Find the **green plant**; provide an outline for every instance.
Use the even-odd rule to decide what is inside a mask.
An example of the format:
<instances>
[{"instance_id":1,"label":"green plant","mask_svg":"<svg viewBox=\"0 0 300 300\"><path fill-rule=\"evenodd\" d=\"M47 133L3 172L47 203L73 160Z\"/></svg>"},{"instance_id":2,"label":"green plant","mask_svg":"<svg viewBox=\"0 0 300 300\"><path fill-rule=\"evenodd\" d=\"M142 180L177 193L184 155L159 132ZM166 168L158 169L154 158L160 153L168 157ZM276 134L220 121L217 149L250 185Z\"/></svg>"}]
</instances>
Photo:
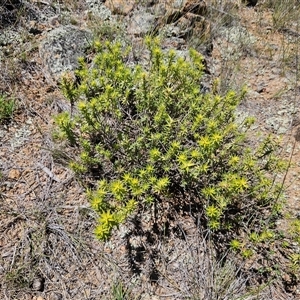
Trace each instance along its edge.
<instances>
[{"instance_id":1,"label":"green plant","mask_svg":"<svg viewBox=\"0 0 300 300\"><path fill-rule=\"evenodd\" d=\"M4 94L0 94L0 123L7 121L12 118L12 116L15 110L15 101L6 97Z\"/></svg>"},{"instance_id":2,"label":"green plant","mask_svg":"<svg viewBox=\"0 0 300 300\"><path fill-rule=\"evenodd\" d=\"M292 253L289 257L289 270L293 275L295 278L295 279L299 280L300 262L300 254L298 253Z\"/></svg>"},{"instance_id":3,"label":"green plant","mask_svg":"<svg viewBox=\"0 0 300 300\"><path fill-rule=\"evenodd\" d=\"M272 18L274 26L277 29L292 28L290 27L294 24L293 23L297 22L299 14L299 4L297 0L272 1L269 0L264 3L264 7L272 8Z\"/></svg>"},{"instance_id":4,"label":"green plant","mask_svg":"<svg viewBox=\"0 0 300 300\"><path fill-rule=\"evenodd\" d=\"M235 239L233 239L230 243L230 248L235 251L240 251L242 247L242 243L239 241Z\"/></svg>"},{"instance_id":5,"label":"green plant","mask_svg":"<svg viewBox=\"0 0 300 300\"><path fill-rule=\"evenodd\" d=\"M147 38L146 41L150 54L148 65L129 66L126 62L130 49L125 49L118 43L105 43L95 42L94 48L96 55L90 68L83 58L79 59L80 68L76 71L77 82L67 75L62 80L62 88L65 95L72 103L76 103L77 112L72 116L65 112L55 117L58 130L54 133L57 138L67 139L71 147L78 152L78 158L70 163L71 168L83 179L87 174L98 179L96 187L91 184L87 192L92 206L99 215L99 223L95 231L98 239L105 239L109 237L113 228L117 226L138 209L150 209L151 204L166 201L175 206L179 201L195 204L203 213L202 224L217 236L227 232L229 240L239 239L241 232L247 232L255 228L269 228L278 211L282 186L275 183L272 177L267 174L283 171L284 165L276 155L278 144L275 138L269 136L261 142L257 149L251 149L247 144L247 131L253 123L253 118L248 118L241 124L235 123L235 110L246 91L236 93L230 90L224 97L214 93L201 94L200 86L203 67L201 54L191 48L189 59L178 57L173 49L166 54L160 49L158 39Z\"/></svg>"},{"instance_id":6,"label":"green plant","mask_svg":"<svg viewBox=\"0 0 300 300\"><path fill-rule=\"evenodd\" d=\"M13 288L19 288L17 289L27 288L30 286L30 282L32 279L32 275L33 274L28 274L28 266L17 266L19 267L15 267L11 270L6 273L5 277L5 281L8 282L9 286Z\"/></svg>"},{"instance_id":7,"label":"green plant","mask_svg":"<svg viewBox=\"0 0 300 300\"><path fill-rule=\"evenodd\" d=\"M129 295L128 291L121 282L118 282L114 284L112 288L112 300L124 300L129 299Z\"/></svg>"},{"instance_id":8,"label":"green plant","mask_svg":"<svg viewBox=\"0 0 300 300\"><path fill-rule=\"evenodd\" d=\"M296 220L291 221L289 225L290 229L289 227L289 232L291 235L294 241L298 243L300 246L300 220L298 219L294 219Z\"/></svg>"},{"instance_id":9,"label":"green plant","mask_svg":"<svg viewBox=\"0 0 300 300\"><path fill-rule=\"evenodd\" d=\"M245 259L247 259L253 256L254 253L253 252L251 249L245 249L241 251L241 256Z\"/></svg>"},{"instance_id":10,"label":"green plant","mask_svg":"<svg viewBox=\"0 0 300 300\"><path fill-rule=\"evenodd\" d=\"M100 18L91 14L89 17L89 27L92 31L96 39L105 40L118 40L122 41L126 40L126 33L124 29L124 24L122 24L122 22L115 20L108 20L104 21Z\"/></svg>"}]
</instances>

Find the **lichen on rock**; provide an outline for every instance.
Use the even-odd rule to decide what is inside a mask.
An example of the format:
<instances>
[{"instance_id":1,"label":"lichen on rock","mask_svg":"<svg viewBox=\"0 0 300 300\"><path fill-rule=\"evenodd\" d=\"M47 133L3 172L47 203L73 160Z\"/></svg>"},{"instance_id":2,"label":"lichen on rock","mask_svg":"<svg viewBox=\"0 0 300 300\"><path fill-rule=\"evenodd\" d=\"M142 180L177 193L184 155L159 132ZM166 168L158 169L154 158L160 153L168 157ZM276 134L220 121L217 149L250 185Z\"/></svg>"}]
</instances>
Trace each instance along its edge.
<instances>
[{"instance_id":1,"label":"lichen on rock","mask_svg":"<svg viewBox=\"0 0 300 300\"><path fill-rule=\"evenodd\" d=\"M69 25L59 27L48 33L42 42L41 42L39 50L41 59L48 70L53 76L58 78L63 72L70 71L74 70L78 66L77 59L84 54L85 49L90 45L92 38L92 33L89 31L80 29L74 26Z\"/></svg>"}]
</instances>

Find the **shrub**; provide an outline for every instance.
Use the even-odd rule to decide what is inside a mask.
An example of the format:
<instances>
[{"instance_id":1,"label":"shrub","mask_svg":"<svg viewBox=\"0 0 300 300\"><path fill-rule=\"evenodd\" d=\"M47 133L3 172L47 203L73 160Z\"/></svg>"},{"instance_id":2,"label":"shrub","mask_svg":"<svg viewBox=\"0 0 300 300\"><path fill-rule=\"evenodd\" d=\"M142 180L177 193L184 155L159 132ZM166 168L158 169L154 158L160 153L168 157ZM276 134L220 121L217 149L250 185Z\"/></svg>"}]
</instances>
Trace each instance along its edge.
<instances>
[{"instance_id":1,"label":"shrub","mask_svg":"<svg viewBox=\"0 0 300 300\"><path fill-rule=\"evenodd\" d=\"M15 109L15 101L11 99L8 99L5 95L1 95L0 93L0 123L2 123L10 119L11 119Z\"/></svg>"},{"instance_id":2,"label":"shrub","mask_svg":"<svg viewBox=\"0 0 300 300\"><path fill-rule=\"evenodd\" d=\"M273 25L275 29L290 29L294 27L298 23L299 9L299 2L296 0L273 1L272 1L268 0L263 3L263 7L267 8L271 8L272 14Z\"/></svg>"},{"instance_id":3,"label":"shrub","mask_svg":"<svg viewBox=\"0 0 300 300\"><path fill-rule=\"evenodd\" d=\"M55 120L58 127L56 134L57 138L66 138L72 148L78 152L78 158L69 165L80 176L94 176L97 180L97 185L88 189L87 193L93 208L99 215L99 223L95 231L96 235L99 239L105 239L109 237L113 228L117 226L138 209L150 209L151 204L166 201L175 206L178 202L196 205L202 213L202 224L214 234L228 238L228 245L238 250L245 256L251 256L253 251L247 250L254 236L259 237L272 226L272 217L279 212L281 185L275 184L269 173L284 170L284 163L275 155L278 147L276 140L269 135L255 150L247 144L247 131L254 122L254 118L248 118L240 125L235 120L235 111L246 91L238 93L230 91L223 97L214 92L205 94L201 93L200 87L203 70L203 57L191 48L188 60L177 56L175 51L171 50L166 53L161 50L158 40L146 38L149 54L148 64L132 66L128 62L129 49L125 49L118 43L105 43L95 42L94 47L96 54L90 67L83 58L79 59L80 66L76 73L76 81L66 75L62 80L62 89L65 95L76 107L73 116L65 112L56 116Z\"/></svg>"}]
</instances>

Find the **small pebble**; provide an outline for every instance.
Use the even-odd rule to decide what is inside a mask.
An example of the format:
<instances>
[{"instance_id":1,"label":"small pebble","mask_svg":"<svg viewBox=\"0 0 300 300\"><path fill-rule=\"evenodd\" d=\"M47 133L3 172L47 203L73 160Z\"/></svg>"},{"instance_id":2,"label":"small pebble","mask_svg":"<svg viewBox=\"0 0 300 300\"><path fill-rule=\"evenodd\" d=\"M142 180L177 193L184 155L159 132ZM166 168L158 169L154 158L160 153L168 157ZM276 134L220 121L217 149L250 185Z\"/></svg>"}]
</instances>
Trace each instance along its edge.
<instances>
[{"instance_id":1,"label":"small pebble","mask_svg":"<svg viewBox=\"0 0 300 300\"><path fill-rule=\"evenodd\" d=\"M49 300L62 300L62 295L61 294L52 292L49 297Z\"/></svg>"},{"instance_id":2,"label":"small pebble","mask_svg":"<svg viewBox=\"0 0 300 300\"><path fill-rule=\"evenodd\" d=\"M35 278L33 281L32 285L32 289L36 291L43 291L44 287L44 282L43 278Z\"/></svg>"}]
</instances>

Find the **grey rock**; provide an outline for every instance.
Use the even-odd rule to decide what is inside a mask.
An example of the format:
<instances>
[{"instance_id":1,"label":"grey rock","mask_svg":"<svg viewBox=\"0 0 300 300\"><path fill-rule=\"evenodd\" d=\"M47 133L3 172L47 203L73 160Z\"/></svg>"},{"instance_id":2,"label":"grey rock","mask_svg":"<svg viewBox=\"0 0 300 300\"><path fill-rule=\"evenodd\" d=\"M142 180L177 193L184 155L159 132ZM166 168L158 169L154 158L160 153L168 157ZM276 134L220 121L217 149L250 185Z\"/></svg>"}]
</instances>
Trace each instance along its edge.
<instances>
[{"instance_id":1,"label":"grey rock","mask_svg":"<svg viewBox=\"0 0 300 300\"><path fill-rule=\"evenodd\" d=\"M179 27L172 24L166 24L160 31L160 33L164 36L169 38L172 37L176 37L180 36L180 29Z\"/></svg>"},{"instance_id":2,"label":"grey rock","mask_svg":"<svg viewBox=\"0 0 300 300\"><path fill-rule=\"evenodd\" d=\"M231 27L224 27L219 30L218 34L222 37L221 42L224 37L230 44L229 46L221 48L221 55L223 60L227 61L231 61L239 59L243 56L245 52L252 52L254 47L253 47L257 41L256 37L250 33L245 27L241 26L233 26ZM262 69L260 72L264 72Z\"/></svg>"},{"instance_id":3,"label":"grey rock","mask_svg":"<svg viewBox=\"0 0 300 300\"><path fill-rule=\"evenodd\" d=\"M103 21L112 19L112 13L110 9L106 7L103 3L105 1L93 0L86 0L86 5L88 9L87 9L86 13L89 15L91 14L96 17Z\"/></svg>"},{"instance_id":4,"label":"grey rock","mask_svg":"<svg viewBox=\"0 0 300 300\"><path fill-rule=\"evenodd\" d=\"M220 34L227 39L227 41L236 45L243 46L250 46L254 44L257 40L255 36L250 33L249 32L246 27L240 26L234 26L227 28L223 28L220 30Z\"/></svg>"},{"instance_id":5,"label":"grey rock","mask_svg":"<svg viewBox=\"0 0 300 300\"><path fill-rule=\"evenodd\" d=\"M152 32L150 31L153 30L155 26L156 17L153 14L145 12L137 11L131 16L130 21L128 27L128 33L133 35L142 36Z\"/></svg>"},{"instance_id":6,"label":"grey rock","mask_svg":"<svg viewBox=\"0 0 300 300\"><path fill-rule=\"evenodd\" d=\"M52 292L51 293L49 296L49 300L62 300L63 298L61 294Z\"/></svg>"},{"instance_id":7,"label":"grey rock","mask_svg":"<svg viewBox=\"0 0 300 300\"><path fill-rule=\"evenodd\" d=\"M74 70L78 65L78 57L82 56L87 47L89 46L92 40L92 33L88 31L77 28L77 27L68 25L57 28L47 34L43 41L41 42L39 50L40 56L44 64L50 73L56 78L60 76L65 72Z\"/></svg>"},{"instance_id":8,"label":"grey rock","mask_svg":"<svg viewBox=\"0 0 300 300\"><path fill-rule=\"evenodd\" d=\"M21 33L18 32L14 30L10 29L7 29L0 32L0 47L2 46L6 46L10 44L18 43L22 43L22 38Z\"/></svg>"},{"instance_id":9,"label":"grey rock","mask_svg":"<svg viewBox=\"0 0 300 300\"><path fill-rule=\"evenodd\" d=\"M259 83L256 88L256 92L259 93L261 93L265 91L266 85L265 83Z\"/></svg>"},{"instance_id":10,"label":"grey rock","mask_svg":"<svg viewBox=\"0 0 300 300\"><path fill-rule=\"evenodd\" d=\"M117 14L126 16L127 15L134 9L137 4L138 3L134 0L128 0L124 1L120 0L110 0L105 2L105 5L111 10L113 14Z\"/></svg>"},{"instance_id":11,"label":"grey rock","mask_svg":"<svg viewBox=\"0 0 300 300\"><path fill-rule=\"evenodd\" d=\"M30 136L32 133L32 127L27 123L17 130L16 131L14 136L10 141L11 148L14 149L22 146L28 141Z\"/></svg>"},{"instance_id":12,"label":"grey rock","mask_svg":"<svg viewBox=\"0 0 300 300\"><path fill-rule=\"evenodd\" d=\"M272 131L277 134L285 134L290 129L291 121L290 117L288 116L273 116L275 117L271 117L266 120L266 128L271 131Z\"/></svg>"},{"instance_id":13,"label":"grey rock","mask_svg":"<svg viewBox=\"0 0 300 300\"><path fill-rule=\"evenodd\" d=\"M44 289L44 284L45 280L42 278L35 278L32 283L32 289L35 291L43 291Z\"/></svg>"}]
</instances>

